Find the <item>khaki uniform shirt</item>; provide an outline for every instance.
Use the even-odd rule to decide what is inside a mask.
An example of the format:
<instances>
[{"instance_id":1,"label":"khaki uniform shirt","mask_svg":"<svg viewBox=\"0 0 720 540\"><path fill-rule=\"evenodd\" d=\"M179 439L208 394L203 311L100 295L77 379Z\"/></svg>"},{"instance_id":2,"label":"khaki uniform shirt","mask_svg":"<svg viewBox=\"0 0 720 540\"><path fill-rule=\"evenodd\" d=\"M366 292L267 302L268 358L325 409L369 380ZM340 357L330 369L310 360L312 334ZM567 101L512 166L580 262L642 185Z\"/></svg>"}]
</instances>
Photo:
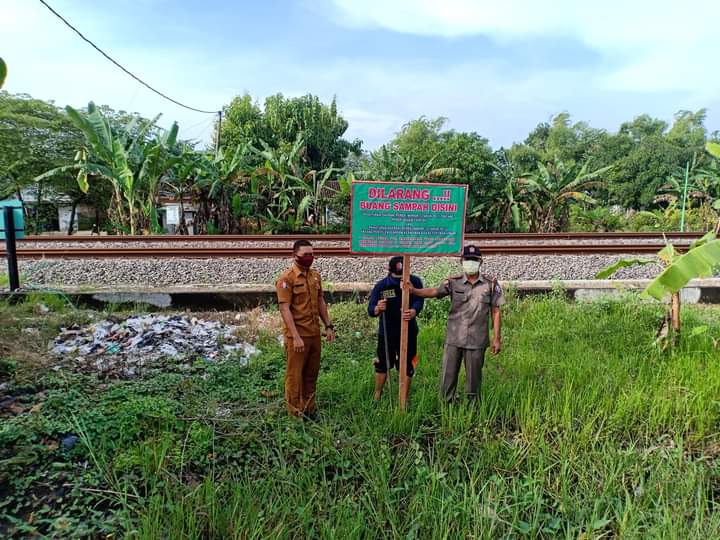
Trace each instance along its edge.
<instances>
[{"instance_id":1,"label":"khaki uniform shirt","mask_svg":"<svg viewBox=\"0 0 720 540\"><path fill-rule=\"evenodd\" d=\"M317 336L321 334L319 319L319 298L322 293L321 278L317 271L310 269L306 270L301 268L296 264L282 273L276 283L277 302L289 304L291 314L300 337ZM288 339L292 335L286 326L285 335Z\"/></svg>"},{"instance_id":2,"label":"khaki uniform shirt","mask_svg":"<svg viewBox=\"0 0 720 540\"><path fill-rule=\"evenodd\" d=\"M438 289L440 293L439 298L451 296L451 307L447 322L446 339L447 345L468 349L479 349L486 348L489 343L489 317L492 307L497 307L503 305L505 301L500 285L492 277L481 274L475 283L471 283L465 275L449 278Z\"/></svg>"}]
</instances>

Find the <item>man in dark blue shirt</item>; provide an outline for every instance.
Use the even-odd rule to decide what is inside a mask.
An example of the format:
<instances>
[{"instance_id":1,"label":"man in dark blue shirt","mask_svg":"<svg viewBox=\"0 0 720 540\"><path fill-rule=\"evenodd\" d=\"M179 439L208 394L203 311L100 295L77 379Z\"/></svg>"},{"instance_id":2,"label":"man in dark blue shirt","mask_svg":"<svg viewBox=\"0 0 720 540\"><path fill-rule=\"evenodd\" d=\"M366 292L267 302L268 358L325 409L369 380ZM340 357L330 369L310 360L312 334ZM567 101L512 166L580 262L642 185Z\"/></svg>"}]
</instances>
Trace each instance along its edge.
<instances>
[{"instance_id":1,"label":"man in dark blue shirt","mask_svg":"<svg viewBox=\"0 0 720 540\"><path fill-rule=\"evenodd\" d=\"M374 400L380 400L388 372L388 358L389 354L389 366L399 370L400 340L401 319L409 321L408 329L407 367L408 383L406 387L408 393L417 362L417 343L418 327L416 317L422 309L424 300L417 296L410 296L410 307L405 313L401 314L402 304L402 295L401 284L403 269L403 259L400 255L390 259L387 277L377 282L374 287L371 294L368 307L368 312L371 317L381 316L378 334L377 359L374 364L376 374ZM413 288L422 289L422 280L413 274L410 278Z\"/></svg>"}]
</instances>

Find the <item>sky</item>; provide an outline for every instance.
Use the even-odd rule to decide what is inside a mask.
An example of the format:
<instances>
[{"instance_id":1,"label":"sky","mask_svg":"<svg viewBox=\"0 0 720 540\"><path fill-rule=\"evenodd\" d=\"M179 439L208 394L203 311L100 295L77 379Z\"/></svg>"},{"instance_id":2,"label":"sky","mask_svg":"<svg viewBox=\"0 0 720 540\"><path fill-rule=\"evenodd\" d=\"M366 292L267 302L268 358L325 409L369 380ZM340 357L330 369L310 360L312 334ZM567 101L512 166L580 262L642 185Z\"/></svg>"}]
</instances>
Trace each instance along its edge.
<instances>
[{"instance_id":1,"label":"sky","mask_svg":"<svg viewBox=\"0 0 720 540\"><path fill-rule=\"evenodd\" d=\"M670 121L676 111L708 108L708 130L720 130L720 71L717 32L720 4L717 0L606 0L602 3L575 0L198 0L46 0L84 34L139 77L175 99L199 109L218 110L235 96L247 92L260 102L278 91L290 97L313 93L328 103L336 95L340 112L350 122L345 138L362 140L369 151L390 140L403 124L420 116L448 118L448 128L480 133L496 148L520 141L538 124L565 110L575 119L613 132L623 122L645 113ZM4 90L80 107L91 101L150 117L162 112L161 125L179 121L181 137L209 142L215 117L185 110L158 97L119 70L79 38L37 0L0 0L0 53L10 69Z\"/></svg>"}]
</instances>

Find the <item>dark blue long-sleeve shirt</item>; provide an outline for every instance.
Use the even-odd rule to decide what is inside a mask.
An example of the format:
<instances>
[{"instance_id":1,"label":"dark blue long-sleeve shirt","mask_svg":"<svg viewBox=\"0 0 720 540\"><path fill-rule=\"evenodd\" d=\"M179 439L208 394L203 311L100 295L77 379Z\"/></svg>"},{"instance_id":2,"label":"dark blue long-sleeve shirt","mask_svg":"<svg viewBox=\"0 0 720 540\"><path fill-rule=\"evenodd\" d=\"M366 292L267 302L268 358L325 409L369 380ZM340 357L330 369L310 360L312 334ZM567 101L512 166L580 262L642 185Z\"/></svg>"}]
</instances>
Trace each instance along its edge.
<instances>
[{"instance_id":1,"label":"dark blue long-sleeve shirt","mask_svg":"<svg viewBox=\"0 0 720 540\"><path fill-rule=\"evenodd\" d=\"M368 306L368 314L372 317L376 317L375 309L379 301L384 298L387 300L386 317L386 322L388 333L392 335L399 335L401 319L402 297L401 280L388 275L387 277L377 282L372 290ZM410 296L410 308L415 310L419 315L424 305L424 299L413 295ZM411 275L410 280L414 288L419 289L423 288L423 283L419 277ZM416 334L418 330L417 320L413 319L409 323L409 331ZM384 336L382 319L379 324L379 335Z\"/></svg>"}]
</instances>

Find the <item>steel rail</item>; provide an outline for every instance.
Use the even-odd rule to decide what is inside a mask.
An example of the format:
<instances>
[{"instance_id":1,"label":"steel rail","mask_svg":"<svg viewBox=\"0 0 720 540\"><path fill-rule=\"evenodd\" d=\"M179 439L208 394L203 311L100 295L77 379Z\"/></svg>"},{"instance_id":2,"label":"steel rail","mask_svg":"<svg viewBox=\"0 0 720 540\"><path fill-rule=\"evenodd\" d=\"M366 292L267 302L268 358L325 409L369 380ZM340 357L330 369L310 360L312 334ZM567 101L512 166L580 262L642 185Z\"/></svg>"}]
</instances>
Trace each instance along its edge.
<instances>
[{"instance_id":1,"label":"steel rail","mask_svg":"<svg viewBox=\"0 0 720 540\"><path fill-rule=\"evenodd\" d=\"M350 236L346 234L302 235L295 234L291 235L151 235L141 236L115 235L93 236L70 236L64 235L28 236L18 241L19 245L36 242L94 243L95 242L141 243L148 242L205 242L209 243L242 241L247 242L292 242L299 239L306 239L317 242L330 241L349 242ZM590 239L599 240L649 239L661 241L665 238L672 239L685 239L689 240L702 237L702 233L660 232L565 232L561 233L469 233L465 235L466 241L499 240L532 240L537 241L565 239L570 240Z\"/></svg>"},{"instance_id":2,"label":"steel rail","mask_svg":"<svg viewBox=\"0 0 720 540\"><path fill-rule=\"evenodd\" d=\"M290 258L290 253L286 247L188 247L180 248L164 247L160 248L148 247L116 248L39 248L17 249L18 258L88 259L101 258L207 258ZM646 243L625 244L547 244L543 245L515 244L479 244L481 252L486 255L575 255L604 254L655 254L660 246ZM349 257L356 256L367 257L372 255L352 255L347 246L334 246L326 247L318 246L313 249L317 257ZM674 246L680 251L687 250L688 244L684 243ZM4 256L4 251L0 251L0 256Z\"/></svg>"}]
</instances>

